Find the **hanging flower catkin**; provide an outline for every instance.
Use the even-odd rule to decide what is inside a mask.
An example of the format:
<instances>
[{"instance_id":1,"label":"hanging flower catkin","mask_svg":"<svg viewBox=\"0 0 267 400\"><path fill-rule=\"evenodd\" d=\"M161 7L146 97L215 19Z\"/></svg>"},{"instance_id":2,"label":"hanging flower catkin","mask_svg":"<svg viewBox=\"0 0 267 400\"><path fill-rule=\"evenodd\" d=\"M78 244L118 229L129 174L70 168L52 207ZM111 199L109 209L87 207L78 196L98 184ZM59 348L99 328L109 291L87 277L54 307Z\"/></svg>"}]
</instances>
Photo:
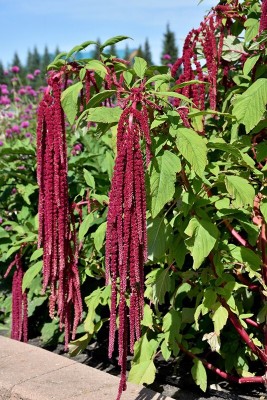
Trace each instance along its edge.
<instances>
[{"instance_id":1,"label":"hanging flower catkin","mask_svg":"<svg viewBox=\"0 0 267 400\"><path fill-rule=\"evenodd\" d=\"M60 327L65 326L65 348L67 348L71 329L73 339L82 313L82 304L77 263L77 253L74 227L70 228L71 224L70 208L68 202L67 165L67 157L64 115L60 102L62 79L62 74L53 72L48 79L48 87L39 106L38 113L37 140L37 177L39 188L39 236L38 247L43 246L43 291L49 286L51 291L49 302L49 311L52 319L56 310L59 317ZM72 313L74 313L74 321L71 325Z\"/></svg>"},{"instance_id":2,"label":"hanging flower catkin","mask_svg":"<svg viewBox=\"0 0 267 400\"><path fill-rule=\"evenodd\" d=\"M116 318L118 313L118 343L119 357L118 361L121 368L121 380L117 400L121 395L122 391L126 389L126 368L128 336L128 330L130 334L130 351L133 352L134 341L140 338L140 324L143 314L143 306L144 298L143 293L144 275L143 266L147 258L146 208L145 177L143 158L140 145L140 139L144 138L147 146L146 157L149 163L149 148L150 142L147 111L144 106L140 111L136 109L136 102L124 109L119 120L117 138L117 154L109 199L109 205L107 221L106 250L106 279L107 283L111 282L112 287L109 338L109 357L111 357L114 349L116 326ZM119 298L119 304L117 307L117 298ZM119 278L119 289L117 280Z\"/></svg>"},{"instance_id":3,"label":"hanging flower catkin","mask_svg":"<svg viewBox=\"0 0 267 400\"><path fill-rule=\"evenodd\" d=\"M16 269L13 276L12 285L12 315L11 334L11 338L20 341L27 342L28 338L28 309L27 296L26 292L22 292L22 282L24 274L21 256L21 249L16 255L14 260L9 266L4 276L5 279L10 272L13 267L16 266Z\"/></svg>"},{"instance_id":4,"label":"hanging flower catkin","mask_svg":"<svg viewBox=\"0 0 267 400\"><path fill-rule=\"evenodd\" d=\"M259 33L263 33L261 32L267 29L267 0L262 0L261 12L260 23L259 29Z\"/></svg>"}]
</instances>

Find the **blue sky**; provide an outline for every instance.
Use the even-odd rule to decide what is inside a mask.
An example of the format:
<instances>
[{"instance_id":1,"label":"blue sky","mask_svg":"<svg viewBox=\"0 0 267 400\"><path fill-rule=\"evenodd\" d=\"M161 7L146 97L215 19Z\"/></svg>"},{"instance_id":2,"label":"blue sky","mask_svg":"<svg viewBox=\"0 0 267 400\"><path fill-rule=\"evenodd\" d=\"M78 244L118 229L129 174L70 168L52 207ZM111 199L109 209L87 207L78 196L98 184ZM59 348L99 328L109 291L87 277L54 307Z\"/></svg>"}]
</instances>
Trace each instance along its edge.
<instances>
[{"instance_id":1,"label":"blue sky","mask_svg":"<svg viewBox=\"0 0 267 400\"><path fill-rule=\"evenodd\" d=\"M58 45L61 51L69 51L73 46L88 40L95 40L99 38L101 42L113 36L120 35L130 36L133 40L127 41L130 48L136 48L144 44L145 39L148 38L153 56L154 63L159 63L162 47L163 37L168 22L171 30L175 33L177 44L181 51L184 37L193 27L197 27L210 7L219 2L215 0L205 0L198 6L199 0L82 0L0 0L0 13L1 17L0 32L0 59L6 68L11 61L16 50L22 62L25 62L28 50L33 50L35 45L42 54L46 45L52 53ZM125 48L126 42L122 42L117 48Z\"/></svg>"}]
</instances>

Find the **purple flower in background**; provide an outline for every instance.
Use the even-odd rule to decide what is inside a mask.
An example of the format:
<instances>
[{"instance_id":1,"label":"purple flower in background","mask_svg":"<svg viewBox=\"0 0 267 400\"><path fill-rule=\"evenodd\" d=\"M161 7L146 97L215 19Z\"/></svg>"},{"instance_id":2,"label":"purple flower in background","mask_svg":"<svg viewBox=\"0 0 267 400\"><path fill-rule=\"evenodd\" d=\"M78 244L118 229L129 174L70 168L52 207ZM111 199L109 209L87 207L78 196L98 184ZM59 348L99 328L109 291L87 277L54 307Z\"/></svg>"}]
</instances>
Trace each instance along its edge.
<instances>
[{"instance_id":1,"label":"purple flower in background","mask_svg":"<svg viewBox=\"0 0 267 400\"><path fill-rule=\"evenodd\" d=\"M74 145L74 149L77 151L81 151L82 149L82 144L78 143L79 144Z\"/></svg>"},{"instance_id":2,"label":"purple flower in background","mask_svg":"<svg viewBox=\"0 0 267 400\"><path fill-rule=\"evenodd\" d=\"M21 102L21 99L19 97L15 97L14 101L17 102Z\"/></svg>"},{"instance_id":3,"label":"purple flower in background","mask_svg":"<svg viewBox=\"0 0 267 400\"><path fill-rule=\"evenodd\" d=\"M7 231L11 231L12 229L12 227L7 225L6 227L5 225L5 230Z\"/></svg>"},{"instance_id":4,"label":"purple flower in background","mask_svg":"<svg viewBox=\"0 0 267 400\"><path fill-rule=\"evenodd\" d=\"M170 60L171 58L172 57L168 54L165 54L161 57L165 60Z\"/></svg>"},{"instance_id":5,"label":"purple flower in background","mask_svg":"<svg viewBox=\"0 0 267 400\"><path fill-rule=\"evenodd\" d=\"M0 216L0 224L2 224L3 220L2 216L1 218Z\"/></svg>"},{"instance_id":6,"label":"purple flower in background","mask_svg":"<svg viewBox=\"0 0 267 400\"><path fill-rule=\"evenodd\" d=\"M169 63L166 65L170 68L172 68L173 64Z\"/></svg>"},{"instance_id":7,"label":"purple flower in background","mask_svg":"<svg viewBox=\"0 0 267 400\"><path fill-rule=\"evenodd\" d=\"M36 69L34 72L34 76L38 76L41 72L40 69Z\"/></svg>"},{"instance_id":8,"label":"purple flower in background","mask_svg":"<svg viewBox=\"0 0 267 400\"><path fill-rule=\"evenodd\" d=\"M17 66L12 66L11 69L12 72L15 73L19 73L20 72L20 68Z\"/></svg>"},{"instance_id":9,"label":"purple flower in background","mask_svg":"<svg viewBox=\"0 0 267 400\"><path fill-rule=\"evenodd\" d=\"M27 128L29 125L29 121L23 121L20 126L22 127L20 128Z\"/></svg>"},{"instance_id":10,"label":"purple flower in background","mask_svg":"<svg viewBox=\"0 0 267 400\"><path fill-rule=\"evenodd\" d=\"M28 90L28 94L33 96L34 97L38 96L37 95L36 91L35 90L31 88L31 89Z\"/></svg>"},{"instance_id":11,"label":"purple flower in background","mask_svg":"<svg viewBox=\"0 0 267 400\"><path fill-rule=\"evenodd\" d=\"M14 82L17 82L18 81L18 77L13 77L11 80L12 84Z\"/></svg>"},{"instance_id":12,"label":"purple flower in background","mask_svg":"<svg viewBox=\"0 0 267 400\"><path fill-rule=\"evenodd\" d=\"M9 94L9 90L7 89L6 85L2 85L1 88L1 93L4 95L8 95Z\"/></svg>"},{"instance_id":13,"label":"purple flower in background","mask_svg":"<svg viewBox=\"0 0 267 400\"><path fill-rule=\"evenodd\" d=\"M17 189L16 188L12 188L11 192L12 194L16 194L17 193Z\"/></svg>"},{"instance_id":14,"label":"purple flower in background","mask_svg":"<svg viewBox=\"0 0 267 400\"><path fill-rule=\"evenodd\" d=\"M6 114L8 118L13 118L14 116L13 112L7 112Z\"/></svg>"},{"instance_id":15,"label":"purple flower in background","mask_svg":"<svg viewBox=\"0 0 267 400\"><path fill-rule=\"evenodd\" d=\"M27 74L27 76L26 76L28 80L34 80L34 75L32 74Z\"/></svg>"},{"instance_id":16,"label":"purple flower in background","mask_svg":"<svg viewBox=\"0 0 267 400\"><path fill-rule=\"evenodd\" d=\"M26 167L23 165L19 166L16 168L19 170L26 170Z\"/></svg>"},{"instance_id":17,"label":"purple flower in background","mask_svg":"<svg viewBox=\"0 0 267 400\"><path fill-rule=\"evenodd\" d=\"M25 135L25 137L30 138L32 138L33 137L31 133L30 132L26 132Z\"/></svg>"},{"instance_id":18,"label":"purple flower in background","mask_svg":"<svg viewBox=\"0 0 267 400\"><path fill-rule=\"evenodd\" d=\"M18 92L20 95L25 95L26 93L26 89L23 87L19 89Z\"/></svg>"},{"instance_id":19,"label":"purple flower in background","mask_svg":"<svg viewBox=\"0 0 267 400\"><path fill-rule=\"evenodd\" d=\"M4 74L6 77L9 73L9 71L5 70L4 69Z\"/></svg>"},{"instance_id":20,"label":"purple flower in background","mask_svg":"<svg viewBox=\"0 0 267 400\"><path fill-rule=\"evenodd\" d=\"M4 144L4 143L1 139L0 141L0 146L3 146Z\"/></svg>"},{"instance_id":21,"label":"purple flower in background","mask_svg":"<svg viewBox=\"0 0 267 400\"><path fill-rule=\"evenodd\" d=\"M17 125L13 125L11 128L12 132L16 133L20 133L21 130L19 126Z\"/></svg>"},{"instance_id":22,"label":"purple flower in background","mask_svg":"<svg viewBox=\"0 0 267 400\"><path fill-rule=\"evenodd\" d=\"M9 105L11 103L10 99L6 96L1 96L0 99L0 104L5 105Z\"/></svg>"}]
</instances>

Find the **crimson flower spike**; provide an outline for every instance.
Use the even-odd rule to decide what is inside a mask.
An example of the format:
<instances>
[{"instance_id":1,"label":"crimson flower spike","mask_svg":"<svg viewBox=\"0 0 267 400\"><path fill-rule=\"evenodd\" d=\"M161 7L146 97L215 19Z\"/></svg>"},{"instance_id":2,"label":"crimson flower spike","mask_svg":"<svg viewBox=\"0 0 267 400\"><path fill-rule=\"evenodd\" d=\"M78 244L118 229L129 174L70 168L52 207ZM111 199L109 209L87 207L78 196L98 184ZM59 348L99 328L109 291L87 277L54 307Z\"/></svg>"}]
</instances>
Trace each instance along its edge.
<instances>
[{"instance_id":1,"label":"crimson flower spike","mask_svg":"<svg viewBox=\"0 0 267 400\"><path fill-rule=\"evenodd\" d=\"M75 236L75 232L71 226L71 218L68 200L67 165L67 152L64 115L60 101L62 81L62 74L53 72L48 79L49 86L38 108L37 141L37 179L39 187L39 232L38 247L43 246L43 292L50 286L49 311L52 319L56 311L59 317L60 327L65 326L65 348L67 348L71 329L73 339L82 314L82 304L78 269L77 264L77 242ZM73 324L71 323L72 313L74 318Z\"/></svg>"},{"instance_id":2,"label":"crimson flower spike","mask_svg":"<svg viewBox=\"0 0 267 400\"><path fill-rule=\"evenodd\" d=\"M259 32L260 33L265 30L267 29L267 0L262 0L261 13L260 21Z\"/></svg>"},{"instance_id":3,"label":"crimson flower spike","mask_svg":"<svg viewBox=\"0 0 267 400\"><path fill-rule=\"evenodd\" d=\"M22 292L22 282L24 274L21 256L21 249L16 255L14 260L9 266L4 276L5 279L15 265L16 267L13 277L12 284L12 315L11 334L11 338L20 341L27 342L28 338L28 309L27 296L26 292Z\"/></svg>"},{"instance_id":4,"label":"crimson flower spike","mask_svg":"<svg viewBox=\"0 0 267 400\"><path fill-rule=\"evenodd\" d=\"M107 222L106 249L106 283L111 282L111 301L109 343L109 357L111 357L115 347L116 320L118 315L118 334L119 364L121 368L121 377L117 400L121 397L122 391L126 389L126 368L128 341L129 335L130 351L133 352L134 342L140 338L141 332L140 326L143 315L144 295L143 291L144 281L144 275L143 266L147 258L146 206L145 177L143 158L140 145L141 137L145 140L147 146L146 157L148 163L150 158L149 151L150 142L147 109L143 106L139 112L134 101L131 106L125 108L119 120L117 136L117 154L109 199L109 204ZM119 304L117 307L117 299L119 299ZM119 277L119 285L117 281Z\"/></svg>"}]
</instances>

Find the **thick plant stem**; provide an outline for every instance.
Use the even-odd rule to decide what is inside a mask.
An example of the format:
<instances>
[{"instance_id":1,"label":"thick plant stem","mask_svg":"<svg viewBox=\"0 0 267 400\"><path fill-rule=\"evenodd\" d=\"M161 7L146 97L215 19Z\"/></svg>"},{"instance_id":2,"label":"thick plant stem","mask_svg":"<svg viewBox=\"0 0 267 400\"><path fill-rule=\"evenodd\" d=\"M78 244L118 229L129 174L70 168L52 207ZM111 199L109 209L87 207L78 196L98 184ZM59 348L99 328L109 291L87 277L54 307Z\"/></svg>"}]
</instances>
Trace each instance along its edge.
<instances>
[{"instance_id":1,"label":"thick plant stem","mask_svg":"<svg viewBox=\"0 0 267 400\"><path fill-rule=\"evenodd\" d=\"M242 339L252 351L252 352L258 356L261 361L265 364L267 363L267 356L266 352L264 352L256 346L249 336L246 331L241 324L238 318L231 310L225 299L221 298L220 297L220 301L223 306L227 309L230 321Z\"/></svg>"},{"instance_id":2,"label":"thick plant stem","mask_svg":"<svg viewBox=\"0 0 267 400\"><path fill-rule=\"evenodd\" d=\"M223 220L223 222L232 235L241 245L245 247L252 248L252 246L236 231L229 222L228 220Z\"/></svg>"},{"instance_id":3,"label":"thick plant stem","mask_svg":"<svg viewBox=\"0 0 267 400\"><path fill-rule=\"evenodd\" d=\"M241 384L260 383L265 384L265 376L258 376L239 378L224 371L216 367L212 364L208 362L204 359L198 357L194 354L189 351L183 346L179 343L177 341L177 344L182 352L189 356L190 358L195 359L201 361L206 368L212 371L222 378L234 383Z\"/></svg>"}]
</instances>

